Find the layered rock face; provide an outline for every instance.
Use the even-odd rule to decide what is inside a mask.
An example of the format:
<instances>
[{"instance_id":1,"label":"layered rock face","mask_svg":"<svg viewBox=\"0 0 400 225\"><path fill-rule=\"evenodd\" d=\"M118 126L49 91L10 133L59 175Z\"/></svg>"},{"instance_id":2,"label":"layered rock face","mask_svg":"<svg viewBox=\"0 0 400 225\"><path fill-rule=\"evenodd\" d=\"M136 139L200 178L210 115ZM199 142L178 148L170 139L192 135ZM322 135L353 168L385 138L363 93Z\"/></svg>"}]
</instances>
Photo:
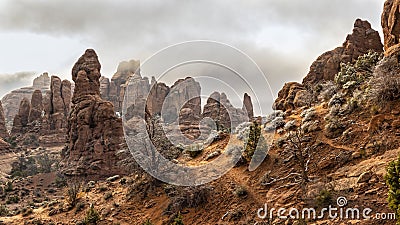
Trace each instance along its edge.
<instances>
[{"instance_id":1,"label":"layered rock face","mask_svg":"<svg viewBox=\"0 0 400 225\"><path fill-rule=\"evenodd\" d=\"M246 93L245 92L243 102L243 106L242 110L245 110L247 112L248 116L249 119L252 120L254 116L254 113L252 101L250 96Z\"/></svg>"},{"instance_id":2,"label":"layered rock face","mask_svg":"<svg viewBox=\"0 0 400 225\"><path fill-rule=\"evenodd\" d=\"M111 79L111 82L108 78L102 77L100 80L100 87L101 97L105 100L110 101L114 106L116 112L122 112L122 107L125 91L126 84L129 78L135 74L140 77L140 61L136 60L129 60L131 61L121 62L119 65L116 72ZM149 89L149 85L147 81L147 84L145 88Z\"/></svg>"},{"instance_id":3,"label":"layered rock face","mask_svg":"<svg viewBox=\"0 0 400 225\"><path fill-rule=\"evenodd\" d=\"M166 84L159 82L157 82L154 77L152 77L151 86L150 84L151 88L147 101L147 108L150 114L153 115L161 115L161 114L163 103L165 99L170 91L170 86L169 88Z\"/></svg>"},{"instance_id":4,"label":"layered rock face","mask_svg":"<svg viewBox=\"0 0 400 225\"><path fill-rule=\"evenodd\" d=\"M233 106L228 99L225 93L213 92L207 100L207 104L204 106L202 117L211 119L215 122L218 129L231 129L235 127L244 122L247 122L253 118L253 106L251 103L251 98L245 93L244 101L245 103L242 108L243 109L238 109Z\"/></svg>"},{"instance_id":5,"label":"layered rock face","mask_svg":"<svg viewBox=\"0 0 400 225\"><path fill-rule=\"evenodd\" d=\"M46 109L46 115L49 122L50 130L59 130L67 128L67 118L70 110L71 98L71 83L67 80L61 81L60 77L52 76L51 79L51 89L49 93L48 101Z\"/></svg>"},{"instance_id":6,"label":"layered rock face","mask_svg":"<svg viewBox=\"0 0 400 225\"><path fill-rule=\"evenodd\" d=\"M31 106L30 102L28 98L23 98L23 99L20 103L20 105L18 113L14 118L12 131L11 132L12 136L16 136L19 134L21 134L26 132L24 128L26 128L28 124L29 120L29 113L30 115Z\"/></svg>"},{"instance_id":7,"label":"layered rock face","mask_svg":"<svg viewBox=\"0 0 400 225\"><path fill-rule=\"evenodd\" d=\"M384 40L385 56L390 56L399 52L400 48L400 21L399 23L400 15L400 0L387 0L384 5L381 21L382 26L384 35Z\"/></svg>"},{"instance_id":8,"label":"layered rock face","mask_svg":"<svg viewBox=\"0 0 400 225\"><path fill-rule=\"evenodd\" d=\"M24 97L30 101L32 95L35 90L40 90L44 94L50 90L50 78L48 73L44 73L38 77L34 79L32 87L26 87L15 90L8 94L3 97L1 101L2 101L4 109L4 113L8 130L11 130L13 123L14 117L18 114L20 103Z\"/></svg>"},{"instance_id":9,"label":"layered rock face","mask_svg":"<svg viewBox=\"0 0 400 225\"><path fill-rule=\"evenodd\" d=\"M68 128L67 145L63 151L61 166L61 171L68 176L75 176L102 177L124 173L116 165L118 160L115 154L119 149L123 141L122 121L115 116L113 103L101 99L100 93L100 71L101 67L97 55L94 50L88 49L79 59L74 66L72 70L72 78L75 83L75 88L72 102L73 104L68 122Z\"/></svg>"},{"instance_id":10,"label":"layered rock face","mask_svg":"<svg viewBox=\"0 0 400 225\"><path fill-rule=\"evenodd\" d=\"M19 112L15 117L11 134L21 141L34 137L35 141L35 145L49 146L55 146L64 145L66 138L67 118L70 110L71 94L71 83L67 80L61 81L60 77L52 76L51 79L50 91L47 91L44 96L40 90L35 90L30 98L30 103L28 98L23 99L20 104Z\"/></svg>"},{"instance_id":11,"label":"layered rock face","mask_svg":"<svg viewBox=\"0 0 400 225\"><path fill-rule=\"evenodd\" d=\"M358 57L363 55L367 53L371 50L379 53L383 51L383 46L380 38L379 33L371 28L371 24L367 21L357 19L354 25L353 33L347 36L346 40L341 47L335 49L327 52L318 57L318 59L310 66L310 71L307 75L303 80L303 84L308 85L313 85L317 83L322 81L333 80L335 76L340 70L340 63L354 62Z\"/></svg>"},{"instance_id":12,"label":"layered rock face","mask_svg":"<svg viewBox=\"0 0 400 225\"><path fill-rule=\"evenodd\" d=\"M3 107L1 101L0 102L0 139L4 139L9 137L9 134L7 130L6 125L5 117Z\"/></svg>"},{"instance_id":13,"label":"layered rock face","mask_svg":"<svg viewBox=\"0 0 400 225\"><path fill-rule=\"evenodd\" d=\"M285 83L284 87L279 91L278 96L273 105L273 109L276 110L290 111L296 108L295 101L297 94L301 92L306 90L304 86L305 85L300 84L296 82L288 82L290 83Z\"/></svg>"}]
</instances>

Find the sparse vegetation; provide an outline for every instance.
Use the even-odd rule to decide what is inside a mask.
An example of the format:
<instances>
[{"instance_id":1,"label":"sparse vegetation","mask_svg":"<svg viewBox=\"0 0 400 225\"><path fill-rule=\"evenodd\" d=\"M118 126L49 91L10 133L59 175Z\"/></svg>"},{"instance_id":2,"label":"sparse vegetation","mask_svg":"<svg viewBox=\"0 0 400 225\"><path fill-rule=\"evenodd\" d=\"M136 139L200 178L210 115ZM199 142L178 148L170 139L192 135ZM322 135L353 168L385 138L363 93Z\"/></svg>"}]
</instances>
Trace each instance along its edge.
<instances>
[{"instance_id":1,"label":"sparse vegetation","mask_svg":"<svg viewBox=\"0 0 400 225\"><path fill-rule=\"evenodd\" d=\"M4 217L9 215L9 211L7 207L8 206L2 205L0 205L0 217Z\"/></svg>"},{"instance_id":2,"label":"sparse vegetation","mask_svg":"<svg viewBox=\"0 0 400 225\"><path fill-rule=\"evenodd\" d=\"M262 135L261 130L261 126L255 122L253 122L253 123L250 127L248 138L246 142L244 144L244 150L243 157L246 159L247 163L251 161L254 154L257 149L265 147L265 141L263 136Z\"/></svg>"},{"instance_id":3,"label":"sparse vegetation","mask_svg":"<svg viewBox=\"0 0 400 225\"><path fill-rule=\"evenodd\" d=\"M112 192L107 192L104 196L104 200L106 200L106 201L112 198L113 197Z\"/></svg>"},{"instance_id":4,"label":"sparse vegetation","mask_svg":"<svg viewBox=\"0 0 400 225\"><path fill-rule=\"evenodd\" d=\"M70 182L67 187L66 193L66 197L65 195L68 205L69 203L70 208L71 208L75 207L78 202L80 197L79 195L81 191L81 188L82 186L80 182L74 181L75 182Z\"/></svg>"},{"instance_id":5,"label":"sparse vegetation","mask_svg":"<svg viewBox=\"0 0 400 225\"><path fill-rule=\"evenodd\" d=\"M166 210L165 211L166 214L173 214L181 211L185 208L195 208L200 206L206 203L208 198L210 194L210 189L204 186L200 186L198 187L194 187L178 188L172 187L168 190L170 198L170 202Z\"/></svg>"},{"instance_id":6,"label":"sparse vegetation","mask_svg":"<svg viewBox=\"0 0 400 225\"><path fill-rule=\"evenodd\" d=\"M247 196L248 194L248 192L245 187L241 186L237 186L234 191L233 193L238 197L242 198Z\"/></svg>"},{"instance_id":7,"label":"sparse vegetation","mask_svg":"<svg viewBox=\"0 0 400 225\"><path fill-rule=\"evenodd\" d=\"M96 209L95 209L93 204L91 204L87 212L86 211L86 216L83 221L83 224L86 225L96 225L100 220L100 216Z\"/></svg>"},{"instance_id":8,"label":"sparse vegetation","mask_svg":"<svg viewBox=\"0 0 400 225\"><path fill-rule=\"evenodd\" d=\"M172 223L170 224L173 225L184 225L183 220L183 218L181 214L179 212L176 217Z\"/></svg>"},{"instance_id":9,"label":"sparse vegetation","mask_svg":"<svg viewBox=\"0 0 400 225\"><path fill-rule=\"evenodd\" d=\"M400 176L400 155L398 159L391 162L390 163L387 169L387 172L385 176L386 183L389 188L388 195L388 199L389 207L395 211L396 215L397 221L396 225L400 225L400 182L399 184Z\"/></svg>"},{"instance_id":10,"label":"sparse vegetation","mask_svg":"<svg viewBox=\"0 0 400 225\"><path fill-rule=\"evenodd\" d=\"M143 225L153 225L153 224L150 219L147 219L146 221L141 224Z\"/></svg>"}]
</instances>

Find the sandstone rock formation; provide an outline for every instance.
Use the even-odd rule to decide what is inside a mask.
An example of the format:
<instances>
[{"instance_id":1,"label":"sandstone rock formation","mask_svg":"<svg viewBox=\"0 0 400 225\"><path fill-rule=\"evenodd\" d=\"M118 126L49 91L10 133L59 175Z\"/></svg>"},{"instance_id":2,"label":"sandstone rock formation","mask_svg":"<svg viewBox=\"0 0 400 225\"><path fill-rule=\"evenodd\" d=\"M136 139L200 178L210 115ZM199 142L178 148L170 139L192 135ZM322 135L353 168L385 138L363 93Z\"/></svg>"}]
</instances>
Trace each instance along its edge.
<instances>
[{"instance_id":1,"label":"sandstone rock formation","mask_svg":"<svg viewBox=\"0 0 400 225\"><path fill-rule=\"evenodd\" d=\"M297 95L300 92L306 90L304 86L303 85L296 82L288 82L290 83L285 83L284 87L279 91L278 96L273 105L273 109L276 110L289 111L295 109L296 107L294 103Z\"/></svg>"},{"instance_id":2,"label":"sandstone rock formation","mask_svg":"<svg viewBox=\"0 0 400 225\"><path fill-rule=\"evenodd\" d=\"M61 169L63 173L69 176L78 175L78 176L101 177L124 173L116 165L117 160L116 153L123 142L122 120L115 116L114 109L112 103L101 99L100 94L100 71L101 67L97 55L94 50L88 49L79 59L74 66L72 70L72 78L75 83L75 88L72 102L73 104L68 122L68 130L67 145L63 151L62 156Z\"/></svg>"},{"instance_id":3,"label":"sandstone rock formation","mask_svg":"<svg viewBox=\"0 0 400 225\"><path fill-rule=\"evenodd\" d=\"M247 93L244 94L243 105L242 110L245 110L247 113L249 120L253 120L254 114L253 106L251 98Z\"/></svg>"},{"instance_id":4,"label":"sandstone rock formation","mask_svg":"<svg viewBox=\"0 0 400 225\"><path fill-rule=\"evenodd\" d=\"M110 101L114 106L116 112L122 112L122 106L124 95L125 87L127 82L129 78L135 74L140 77L140 61L136 60L131 60L129 61L125 61L120 63L118 67L116 72L111 79L111 81L107 78L101 78L100 81L101 86L100 87L101 97L105 100ZM149 84L147 83L146 87L149 88Z\"/></svg>"},{"instance_id":5,"label":"sandstone rock formation","mask_svg":"<svg viewBox=\"0 0 400 225\"><path fill-rule=\"evenodd\" d=\"M43 107L43 99L42 92L39 90L35 90L32 95L31 100L31 108L29 114L29 120L28 118L29 123L40 120L41 119L44 108Z\"/></svg>"},{"instance_id":6,"label":"sandstone rock formation","mask_svg":"<svg viewBox=\"0 0 400 225\"><path fill-rule=\"evenodd\" d=\"M71 98L71 83L67 80L61 81L60 77L52 76L51 79L51 89L49 93L48 101L47 105L46 114L49 122L50 130L58 130L67 128L67 118L70 110Z\"/></svg>"},{"instance_id":7,"label":"sandstone rock formation","mask_svg":"<svg viewBox=\"0 0 400 225\"><path fill-rule=\"evenodd\" d=\"M35 90L40 90L44 95L50 88L50 79L48 73L44 73L38 77L34 79L32 87L26 87L15 90L8 94L3 97L2 100L6 122L8 130L12 130L11 129L13 125L13 121L14 117L18 114L20 103L24 97L30 101L32 94Z\"/></svg>"},{"instance_id":8,"label":"sandstone rock formation","mask_svg":"<svg viewBox=\"0 0 400 225\"><path fill-rule=\"evenodd\" d=\"M249 121L248 115L249 111L241 109L238 109L232 106L225 93L214 92L210 96L207 101L206 105L204 107L203 111L202 118L209 118L213 120L216 124L218 130L225 129L232 129L244 122ZM248 105L249 108L253 108L253 106ZM246 100L247 102L250 100Z\"/></svg>"},{"instance_id":9,"label":"sandstone rock formation","mask_svg":"<svg viewBox=\"0 0 400 225\"><path fill-rule=\"evenodd\" d=\"M4 112L1 101L0 102L0 139L4 139L9 137L9 134L6 127L6 124Z\"/></svg>"},{"instance_id":10,"label":"sandstone rock formation","mask_svg":"<svg viewBox=\"0 0 400 225\"><path fill-rule=\"evenodd\" d=\"M399 7L400 5L400 0L387 0L384 5L381 21L382 29L383 27L384 41L385 55L388 56L398 53L400 49L400 21L399 23L400 15Z\"/></svg>"},{"instance_id":11,"label":"sandstone rock formation","mask_svg":"<svg viewBox=\"0 0 400 225\"><path fill-rule=\"evenodd\" d=\"M340 63L354 62L358 57L363 55L367 53L371 50L377 52L383 52L383 46L380 38L379 33L371 28L371 24L367 21L356 19L354 26L353 33L347 36L346 40L341 47L335 49L327 52L318 57L318 59L311 65L310 70L308 74L303 80L303 84L308 85L313 85L321 81L333 80L335 75L339 72L340 68Z\"/></svg>"}]
</instances>

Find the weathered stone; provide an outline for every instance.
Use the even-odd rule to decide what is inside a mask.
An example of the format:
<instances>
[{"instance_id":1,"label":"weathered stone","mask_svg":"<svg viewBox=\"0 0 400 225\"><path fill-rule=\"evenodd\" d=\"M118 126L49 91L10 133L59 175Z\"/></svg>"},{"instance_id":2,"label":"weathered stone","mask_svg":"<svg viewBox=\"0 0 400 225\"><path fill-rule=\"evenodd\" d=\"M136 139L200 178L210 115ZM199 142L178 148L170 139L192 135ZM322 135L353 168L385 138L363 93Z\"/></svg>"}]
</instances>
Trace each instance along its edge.
<instances>
[{"instance_id":1,"label":"weathered stone","mask_svg":"<svg viewBox=\"0 0 400 225\"><path fill-rule=\"evenodd\" d=\"M43 111L43 101L42 92L39 90L35 90L32 95L31 102L31 109L29 113L29 123L33 123L32 122L41 120Z\"/></svg>"},{"instance_id":2,"label":"weathered stone","mask_svg":"<svg viewBox=\"0 0 400 225\"><path fill-rule=\"evenodd\" d=\"M393 55L398 53L400 49L400 10L399 12L400 0L386 0L383 11L381 20L381 24L383 29L385 54L387 56Z\"/></svg>"},{"instance_id":3,"label":"weathered stone","mask_svg":"<svg viewBox=\"0 0 400 225\"><path fill-rule=\"evenodd\" d=\"M18 113L15 117L14 119L13 126L11 133L14 137L15 136L19 134L24 133L24 128L26 128L28 124L29 120L29 115L31 107L30 100L29 102L28 98L23 98L23 100L21 101Z\"/></svg>"},{"instance_id":4,"label":"weathered stone","mask_svg":"<svg viewBox=\"0 0 400 225\"><path fill-rule=\"evenodd\" d=\"M79 59L72 69L72 77L75 83L75 88L73 96L73 106L68 121L68 128L67 145L63 151L62 156L61 169L64 174L71 176L107 177L112 175L125 173L116 165L118 160L116 154L123 142L122 120L115 116L113 104L100 98L100 84L99 80L101 76L100 71L101 66L94 50L88 49Z\"/></svg>"},{"instance_id":5,"label":"weathered stone","mask_svg":"<svg viewBox=\"0 0 400 225\"><path fill-rule=\"evenodd\" d=\"M5 117L1 101L0 102L0 139L4 139L9 137L9 134L7 130L6 125Z\"/></svg>"},{"instance_id":6,"label":"weathered stone","mask_svg":"<svg viewBox=\"0 0 400 225\"><path fill-rule=\"evenodd\" d=\"M50 88L50 79L48 73L44 73L38 77L33 81L33 85L29 87L24 87L13 91L4 96L2 99L3 106L7 129L10 130L12 129L14 117L18 114L20 103L23 98L27 98L30 102L33 92L36 90L40 90L44 95Z\"/></svg>"},{"instance_id":7,"label":"weathered stone","mask_svg":"<svg viewBox=\"0 0 400 225\"><path fill-rule=\"evenodd\" d=\"M342 46L327 52L318 57L318 59L311 65L310 70L306 77L303 80L303 84L308 85L314 85L322 81L334 80L335 75L340 71L340 63L344 63L353 62L358 59L358 57L367 53L371 50L379 53L383 51L383 46L378 32L372 29L370 22L357 19L354 24L353 33L347 36L346 40Z\"/></svg>"}]
</instances>

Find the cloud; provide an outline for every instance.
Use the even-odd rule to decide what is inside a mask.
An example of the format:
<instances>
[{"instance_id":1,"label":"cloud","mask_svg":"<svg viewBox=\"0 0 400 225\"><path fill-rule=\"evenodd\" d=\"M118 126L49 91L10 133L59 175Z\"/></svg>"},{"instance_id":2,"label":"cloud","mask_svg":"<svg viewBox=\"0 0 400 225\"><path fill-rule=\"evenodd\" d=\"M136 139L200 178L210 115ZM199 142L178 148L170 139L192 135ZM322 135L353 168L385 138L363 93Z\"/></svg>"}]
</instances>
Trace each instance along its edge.
<instances>
[{"instance_id":1,"label":"cloud","mask_svg":"<svg viewBox=\"0 0 400 225\"><path fill-rule=\"evenodd\" d=\"M8 0L1 3L0 12L0 31L15 32L30 32L58 37L69 37L80 40L88 47L95 48L102 62L103 74L110 77L120 61L134 58L143 61L157 51L169 45L184 41L199 39L215 40L232 45L244 51L258 63L268 78L275 93L282 87L283 83L293 80L300 81L305 76L310 65L320 54L342 44L347 34L351 32L355 18L367 19L372 22L374 28L380 30L380 14L383 7L383 0L261 0L183 1L145 0L141 1L119 0L110 1L104 0L88 0L82 1L54 0L50 1L42 0ZM63 59L57 56L65 65L68 72L76 59Z\"/></svg>"},{"instance_id":2,"label":"cloud","mask_svg":"<svg viewBox=\"0 0 400 225\"><path fill-rule=\"evenodd\" d=\"M33 78L35 77L35 72L26 71L24 72L18 72L14 74L0 74L0 96L2 96L6 94L10 91L16 88L19 88L23 86L31 86Z\"/></svg>"}]
</instances>

